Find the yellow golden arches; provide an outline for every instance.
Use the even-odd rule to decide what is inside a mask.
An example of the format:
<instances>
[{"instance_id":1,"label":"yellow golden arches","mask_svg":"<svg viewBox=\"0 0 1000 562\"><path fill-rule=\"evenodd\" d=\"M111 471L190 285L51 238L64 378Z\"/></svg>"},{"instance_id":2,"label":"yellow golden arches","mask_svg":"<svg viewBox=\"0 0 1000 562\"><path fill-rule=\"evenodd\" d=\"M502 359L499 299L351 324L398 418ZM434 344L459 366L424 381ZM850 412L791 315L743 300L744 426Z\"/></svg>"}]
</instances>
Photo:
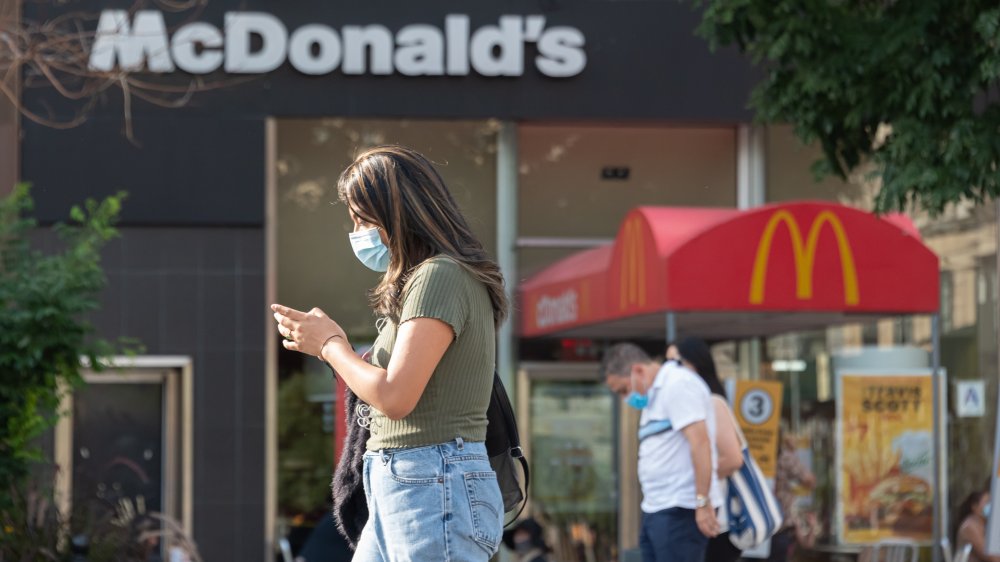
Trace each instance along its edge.
<instances>
[{"instance_id":1,"label":"yellow golden arches","mask_svg":"<svg viewBox=\"0 0 1000 562\"><path fill-rule=\"evenodd\" d=\"M828 210L822 212L814 219L804 245L797 221L787 210L779 210L774 213L765 227L758 246L751 279L750 296L750 304L760 304L764 301L765 282L774 234L780 224L784 223L787 227L792 244L796 273L796 297L802 300L812 299L813 293L813 274L816 250L821 232L824 226L829 224L836 238L841 262L845 303L851 307L860 303L857 274L852 251L841 221L834 213Z\"/></svg>"},{"instance_id":2,"label":"yellow golden arches","mask_svg":"<svg viewBox=\"0 0 1000 562\"><path fill-rule=\"evenodd\" d=\"M643 233L643 220L639 217L634 217L626 221L623 229L622 250L623 254L620 269L620 308L624 309L631 305L646 306L646 269Z\"/></svg>"}]
</instances>

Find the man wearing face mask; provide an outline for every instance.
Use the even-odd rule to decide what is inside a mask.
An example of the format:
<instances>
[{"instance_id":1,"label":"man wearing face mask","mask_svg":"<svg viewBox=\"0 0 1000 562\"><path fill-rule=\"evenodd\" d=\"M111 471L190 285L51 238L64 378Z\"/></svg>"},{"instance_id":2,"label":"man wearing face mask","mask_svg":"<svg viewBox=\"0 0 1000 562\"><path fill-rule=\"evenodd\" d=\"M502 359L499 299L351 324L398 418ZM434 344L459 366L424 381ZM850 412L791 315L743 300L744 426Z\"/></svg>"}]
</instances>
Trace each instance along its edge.
<instances>
[{"instance_id":1,"label":"man wearing face mask","mask_svg":"<svg viewBox=\"0 0 1000 562\"><path fill-rule=\"evenodd\" d=\"M715 440L716 424L709 388L699 376L676 361L668 361L661 365L635 344L623 343L610 347L603 357L602 368L608 388L625 399L627 405L640 410L638 477L643 494L640 540L643 562L703 562L708 540L720 531L715 509L723 504L722 493L717 483Z\"/></svg>"}]
</instances>

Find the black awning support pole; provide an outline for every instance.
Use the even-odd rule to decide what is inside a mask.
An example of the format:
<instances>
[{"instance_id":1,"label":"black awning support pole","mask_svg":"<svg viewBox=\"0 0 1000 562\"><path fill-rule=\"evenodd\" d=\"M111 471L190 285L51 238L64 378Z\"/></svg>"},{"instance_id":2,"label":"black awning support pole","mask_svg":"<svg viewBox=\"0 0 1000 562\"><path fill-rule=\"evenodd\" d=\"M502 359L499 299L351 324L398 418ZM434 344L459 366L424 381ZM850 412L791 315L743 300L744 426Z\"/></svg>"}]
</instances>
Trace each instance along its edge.
<instances>
[{"instance_id":1,"label":"black awning support pole","mask_svg":"<svg viewBox=\"0 0 1000 562\"><path fill-rule=\"evenodd\" d=\"M942 401L947 394L946 378L941 369L940 338L940 315L935 313L932 317L932 389L934 436L934 492L933 499L934 521L932 556L933 562L942 562L942 553L939 547L942 538L947 536L947 488L948 484L947 475L947 464L942 456L946 449L945 442L947 436L944 417L947 411Z\"/></svg>"},{"instance_id":2,"label":"black awning support pole","mask_svg":"<svg viewBox=\"0 0 1000 562\"><path fill-rule=\"evenodd\" d=\"M665 344L675 343L677 338L676 313L668 311L665 316L666 326L666 340Z\"/></svg>"}]
</instances>

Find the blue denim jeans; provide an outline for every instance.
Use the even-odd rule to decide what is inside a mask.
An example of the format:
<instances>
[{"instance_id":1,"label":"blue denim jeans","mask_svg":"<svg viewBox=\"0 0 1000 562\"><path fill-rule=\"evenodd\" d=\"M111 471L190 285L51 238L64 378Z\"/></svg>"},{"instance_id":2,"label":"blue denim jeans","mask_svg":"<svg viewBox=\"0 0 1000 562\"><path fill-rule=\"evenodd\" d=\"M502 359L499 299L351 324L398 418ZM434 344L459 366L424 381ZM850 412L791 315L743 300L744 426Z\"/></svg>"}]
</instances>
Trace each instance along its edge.
<instances>
[{"instance_id":1,"label":"blue denim jeans","mask_svg":"<svg viewBox=\"0 0 1000 562\"><path fill-rule=\"evenodd\" d=\"M698 529L695 517L695 510L679 508L668 509L654 513L643 513L640 541L643 562L706 562L705 555L708 542L708 538Z\"/></svg>"},{"instance_id":2,"label":"blue denim jeans","mask_svg":"<svg viewBox=\"0 0 1000 562\"><path fill-rule=\"evenodd\" d=\"M486 562L498 549L501 540L503 521L503 503L496 476L490 467L484 443L468 443L458 439L443 444L366 453L364 459L364 485L369 511L369 519L361 534L353 562L418 562L431 561L464 562Z\"/></svg>"}]
</instances>

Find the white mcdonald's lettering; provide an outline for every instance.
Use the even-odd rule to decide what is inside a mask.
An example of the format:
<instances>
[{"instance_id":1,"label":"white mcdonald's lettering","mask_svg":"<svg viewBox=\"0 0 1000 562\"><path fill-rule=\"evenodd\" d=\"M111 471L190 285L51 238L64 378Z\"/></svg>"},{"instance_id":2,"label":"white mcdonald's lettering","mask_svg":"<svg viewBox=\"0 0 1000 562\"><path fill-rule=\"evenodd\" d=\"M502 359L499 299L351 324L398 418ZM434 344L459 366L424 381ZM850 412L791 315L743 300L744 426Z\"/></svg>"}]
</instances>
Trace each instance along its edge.
<instances>
[{"instance_id":1,"label":"white mcdonald's lettering","mask_svg":"<svg viewBox=\"0 0 1000 562\"><path fill-rule=\"evenodd\" d=\"M530 61L541 75L564 79L581 73L586 66L585 35L573 26L549 26L545 15L501 15L496 23L474 27L467 14L446 14L442 25L412 23L394 31L378 23L335 27L318 21L292 29L274 15L265 12L227 11L223 28L206 22L188 22L170 34L163 12L153 10L104 10L100 16L89 58L89 69L104 72L118 70L169 73L179 70L198 75L220 71L233 74L266 74L287 63L306 75L327 75L338 69L345 75L466 76L473 72L489 77L523 76Z\"/></svg>"},{"instance_id":2,"label":"white mcdonald's lettering","mask_svg":"<svg viewBox=\"0 0 1000 562\"><path fill-rule=\"evenodd\" d=\"M570 289L555 297L543 296L536 303L536 324L538 328L544 328L549 326L573 322L579 319L578 293L574 290Z\"/></svg>"},{"instance_id":3,"label":"white mcdonald's lettering","mask_svg":"<svg viewBox=\"0 0 1000 562\"><path fill-rule=\"evenodd\" d=\"M624 309L631 305L645 306L646 302L646 269L643 233L643 225L640 218L635 217L625 223L623 237L623 254L620 269L620 307Z\"/></svg>"}]
</instances>

